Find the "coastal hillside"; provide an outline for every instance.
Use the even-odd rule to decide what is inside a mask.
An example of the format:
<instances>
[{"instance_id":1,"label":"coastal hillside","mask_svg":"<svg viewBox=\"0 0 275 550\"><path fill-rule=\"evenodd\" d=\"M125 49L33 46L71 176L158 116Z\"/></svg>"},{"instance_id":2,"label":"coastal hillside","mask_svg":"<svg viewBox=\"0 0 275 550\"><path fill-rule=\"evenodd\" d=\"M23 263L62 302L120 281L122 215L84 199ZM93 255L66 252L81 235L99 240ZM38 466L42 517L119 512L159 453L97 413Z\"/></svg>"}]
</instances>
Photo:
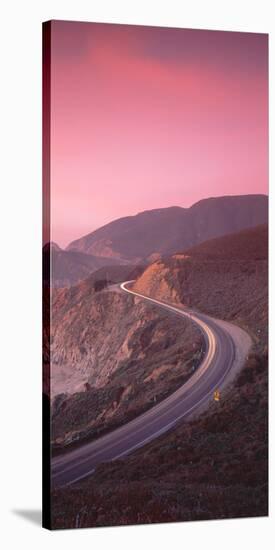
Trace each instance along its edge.
<instances>
[{"instance_id":1,"label":"coastal hillside","mask_svg":"<svg viewBox=\"0 0 275 550\"><path fill-rule=\"evenodd\" d=\"M267 344L267 304L268 282L267 264L268 244L268 232L267 225L261 225L254 228L211 240L194 247L164 258L150 265L135 282L134 288L137 292L172 302L180 303L219 318L235 322L250 332L255 340L264 348Z\"/></svg>"},{"instance_id":2,"label":"coastal hillside","mask_svg":"<svg viewBox=\"0 0 275 550\"><path fill-rule=\"evenodd\" d=\"M268 311L267 294L267 226L261 226L252 230L236 233L179 253L150 265L137 280L134 286L137 291L170 302L182 303L236 323L247 329L252 336L253 345L242 369L226 392L222 392L220 402L215 402L197 418L179 424L177 428L153 441L142 448L119 460L98 466L92 476L69 487L53 491L54 528L79 527L120 525L263 516L268 514L268 388L267 315ZM64 505L68 513L64 518Z\"/></svg>"},{"instance_id":3,"label":"coastal hillside","mask_svg":"<svg viewBox=\"0 0 275 550\"><path fill-rule=\"evenodd\" d=\"M90 439L133 418L165 397L185 382L192 374L202 359L204 351L204 343L201 333L190 321L183 318L179 320L176 316L124 293L116 287L99 286L92 277L68 289L56 289L53 294L52 305L52 325L50 349L51 359L52 442L56 449L88 437Z\"/></svg>"}]
</instances>

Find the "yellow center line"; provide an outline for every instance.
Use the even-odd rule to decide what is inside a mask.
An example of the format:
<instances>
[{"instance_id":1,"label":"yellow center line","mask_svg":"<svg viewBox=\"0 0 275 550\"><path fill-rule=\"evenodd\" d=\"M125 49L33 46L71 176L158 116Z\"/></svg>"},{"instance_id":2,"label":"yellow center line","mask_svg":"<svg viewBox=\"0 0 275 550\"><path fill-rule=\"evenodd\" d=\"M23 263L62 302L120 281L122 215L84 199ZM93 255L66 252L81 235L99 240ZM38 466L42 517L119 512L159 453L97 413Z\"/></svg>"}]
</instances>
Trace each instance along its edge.
<instances>
[{"instance_id":1,"label":"yellow center line","mask_svg":"<svg viewBox=\"0 0 275 550\"><path fill-rule=\"evenodd\" d=\"M118 429L122 436L124 431L128 431L131 424L136 428L143 422L145 416L146 419L156 415L157 411L175 400L179 396L183 397L186 392L197 382L210 366L216 350L215 336L207 324L193 314L191 314L173 306L130 290L124 286L134 281L128 281L121 284L120 288L126 292L162 306L181 315L191 319L201 327L202 331L206 334L208 342L208 349L207 354L202 363L193 376L182 386L175 392L155 406L127 424ZM77 463L77 466L84 464L90 460L107 451L115 445L120 444L129 436L129 434L114 442L108 445L108 439L113 438L113 432L105 436L106 446L96 452L85 458L81 461ZM53 464L53 471L57 468L59 464L64 464L68 463L74 458L76 459L80 451L77 450L74 455L67 455L67 457L62 457ZM63 469L61 473L65 473L74 467L75 463ZM158 416L158 420L168 412L164 411ZM140 428L135 430L135 434L139 432L143 429L143 425ZM55 473L53 472L52 477L59 475L58 471ZM161 431L165 430L166 426L164 426ZM127 450L124 454L129 451ZM147 427L151 424L149 423Z\"/></svg>"}]
</instances>

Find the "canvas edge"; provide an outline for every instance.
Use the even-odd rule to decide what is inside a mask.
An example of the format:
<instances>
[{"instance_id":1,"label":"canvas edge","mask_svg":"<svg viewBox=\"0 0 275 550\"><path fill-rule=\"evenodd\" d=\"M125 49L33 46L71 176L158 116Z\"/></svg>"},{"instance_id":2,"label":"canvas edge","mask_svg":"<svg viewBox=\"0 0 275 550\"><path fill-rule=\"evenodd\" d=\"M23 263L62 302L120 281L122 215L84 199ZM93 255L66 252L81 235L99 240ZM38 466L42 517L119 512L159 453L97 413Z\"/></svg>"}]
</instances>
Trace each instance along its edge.
<instances>
[{"instance_id":1,"label":"canvas edge","mask_svg":"<svg viewBox=\"0 0 275 550\"><path fill-rule=\"evenodd\" d=\"M48 298L46 295L51 289L44 285L43 281L50 281L50 277L51 267L50 262L45 262L42 257L42 303L43 319L42 324L43 352L42 377L43 381L42 404L42 527L52 530L51 511L51 498L50 489L51 485L50 466L51 457L50 444L50 388L48 367L45 363L44 359L45 351L45 339L47 332L46 327L50 327L50 310L47 306ZM42 105L42 185L43 193L42 197L43 205L43 244L50 242L50 199L51 195L50 180L50 141L51 119L51 21L42 23L42 88L43 92Z\"/></svg>"}]
</instances>

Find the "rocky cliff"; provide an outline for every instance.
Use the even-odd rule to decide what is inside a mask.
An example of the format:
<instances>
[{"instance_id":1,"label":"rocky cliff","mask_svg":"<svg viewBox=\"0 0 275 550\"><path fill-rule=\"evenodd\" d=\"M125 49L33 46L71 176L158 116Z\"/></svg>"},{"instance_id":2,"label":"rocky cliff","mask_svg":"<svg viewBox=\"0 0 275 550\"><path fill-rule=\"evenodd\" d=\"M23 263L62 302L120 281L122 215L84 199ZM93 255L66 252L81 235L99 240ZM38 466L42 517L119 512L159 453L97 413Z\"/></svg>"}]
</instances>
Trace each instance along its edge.
<instances>
[{"instance_id":1,"label":"rocky cliff","mask_svg":"<svg viewBox=\"0 0 275 550\"><path fill-rule=\"evenodd\" d=\"M157 306L152 306L139 299L125 294L113 287L96 292L89 279L70 289L58 289L54 292L51 343L51 395L53 402L53 440L60 444L88 435L93 436L138 414L152 405L182 384L189 377L200 362L203 351L203 342L200 332L190 322L160 310Z\"/></svg>"}]
</instances>

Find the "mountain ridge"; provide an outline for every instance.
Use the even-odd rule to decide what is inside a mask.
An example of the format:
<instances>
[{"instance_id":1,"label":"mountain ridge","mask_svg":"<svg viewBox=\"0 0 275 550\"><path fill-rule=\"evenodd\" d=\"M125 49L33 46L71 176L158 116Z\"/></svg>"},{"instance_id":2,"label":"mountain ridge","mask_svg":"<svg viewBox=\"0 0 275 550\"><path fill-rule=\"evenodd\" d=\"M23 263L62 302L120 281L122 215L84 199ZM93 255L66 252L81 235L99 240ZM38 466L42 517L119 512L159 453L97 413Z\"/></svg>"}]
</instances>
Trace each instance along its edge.
<instances>
[{"instance_id":1,"label":"mountain ridge","mask_svg":"<svg viewBox=\"0 0 275 550\"><path fill-rule=\"evenodd\" d=\"M96 256L103 256L125 261L137 262L141 260L148 259L153 255L171 254L178 251L192 247L206 240L252 227L267 222L268 214L268 196L260 194L238 195L215 197L200 200L188 208L178 206L149 210L115 220L78 239L73 241L66 247L66 251L77 251Z\"/></svg>"}]
</instances>

